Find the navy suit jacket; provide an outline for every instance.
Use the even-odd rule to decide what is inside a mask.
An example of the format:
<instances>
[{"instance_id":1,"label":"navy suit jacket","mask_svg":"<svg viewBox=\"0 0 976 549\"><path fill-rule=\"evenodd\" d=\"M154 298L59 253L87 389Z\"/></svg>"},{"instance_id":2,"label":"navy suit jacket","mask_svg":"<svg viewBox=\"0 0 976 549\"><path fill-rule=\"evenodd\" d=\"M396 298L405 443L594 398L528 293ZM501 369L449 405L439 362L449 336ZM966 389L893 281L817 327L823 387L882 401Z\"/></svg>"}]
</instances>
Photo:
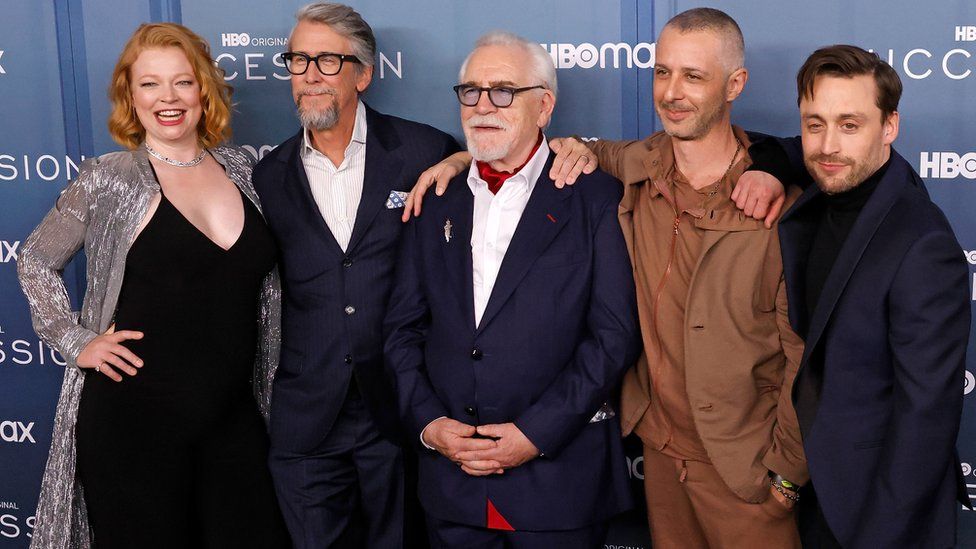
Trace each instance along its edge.
<instances>
[{"instance_id":1,"label":"navy suit jacket","mask_svg":"<svg viewBox=\"0 0 976 549\"><path fill-rule=\"evenodd\" d=\"M806 310L805 277L807 259L817 226L822 193L816 185L809 185L779 224L791 324L807 343L793 394L814 489L830 529L845 548L910 547L950 547L954 545L960 470L954 447L962 411L962 385L970 326L968 270L962 251L943 213L930 200L920 178L903 158L892 150L890 164L841 248L812 315Z\"/></svg>"},{"instance_id":2,"label":"navy suit jacket","mask_svg":"<svg viewBox=\"0 0 976 549\"><path fill-rule=\"evenodd\" d=\"M391 289L402 227L402 208L388 209L385 204L392 190L409 191L422 171L458 150L456 142L447 134L429 126L377 113L367 107L367 137L363 191L349 245L344 254L325 222L313 198L301 159L302 131L268 153L254 169L253 180L270 227L279 247L283 294L281 361L274 384L271 412L271 436L273 445L291 451L308 451L325 438L339 413L353 376L374 419L387 439L398 440L400 431L393 392L382 365L382 323Z\"/></svg>"},{"instance_id":3,"label":"navy suit jacket","mask_svg":"<svg viewBox=\"0 0 976 549\"><path fill-rule=\"evenodd\" d=\"M443 197L428 196L422 216L410 224L403 239L400 264L387 318L386 361L393 375L401 413L409 434L420 451L420 497L426 511L440 520L485 527L487 498L516 530L558 530L580 528L608 518L630 507L627 467L617 418L588 423L604 402L615 403L622 374L637 358L640 344L633 274L617 216L621 184L601 171L581 178L575 186L557 190L548 175L552 154L516 228L479 327L474 326L471 243L473 198L464 172L454 179ZM446 458L419 445L419 433L431 421L443 415L473 425L513 422L545 455L496 476L472 477Z\"/></svg>"}]
</instances>

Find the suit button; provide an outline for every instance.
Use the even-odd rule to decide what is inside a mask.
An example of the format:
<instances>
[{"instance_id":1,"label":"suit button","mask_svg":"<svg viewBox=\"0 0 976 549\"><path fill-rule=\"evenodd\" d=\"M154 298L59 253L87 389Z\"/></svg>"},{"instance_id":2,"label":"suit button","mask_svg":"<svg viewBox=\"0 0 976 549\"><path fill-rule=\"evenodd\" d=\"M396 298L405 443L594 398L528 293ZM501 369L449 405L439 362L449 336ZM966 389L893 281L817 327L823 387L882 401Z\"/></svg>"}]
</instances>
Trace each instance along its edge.
<instances>
[{"instance_id":1,"label":"suit button","mask_svg":"<svg viewBox=\"0 0 976 549\"><path fill-rule=\"evenodd\" d=\"M353 360L352 356L350 354L346 354L348 355L345 355L344 360L345 364L352 364Z\"/></svg>"},{"instance_id":2,"label":"suit button","mask_svg":"<svg viewBox=\"0 0 976 549\"><path fill-rule=\"evenodd\" d=\"M471 358L476 361L480 360L483 356L483 354L481 350L476 348L472 350L471 354Z\"/></svg>"},{"instance_id":3,"label":"suit button","mask_svg":"<svg viewBox=\"0 0 976 549\"><path fill-rule=\"evenodd\" d=\"M355 307L351 306L352 305L348 305L344 308L344 312L348 315L353 315L356 311Z\"/></svg>"},{"instance_id":4,"label":"suit button","mask_svg":"<svg viewBox=\"0 0 976 549\"><path fill-rule=\"evenodd\" d=\"M353 263L353 260L347 257L342 261L342 266L346 268L351 267Z\"/></svg>"},{"instance_id":5,"label":"suit button","mask_svg":"<svg viewBox=\"0 0 976 549\"><path fill-rule=\"evenodd\" d=\"M468 415L473 417L476 413L475 409L469 406L464 408L464 412Z\"/></svg>"}]
</instances>

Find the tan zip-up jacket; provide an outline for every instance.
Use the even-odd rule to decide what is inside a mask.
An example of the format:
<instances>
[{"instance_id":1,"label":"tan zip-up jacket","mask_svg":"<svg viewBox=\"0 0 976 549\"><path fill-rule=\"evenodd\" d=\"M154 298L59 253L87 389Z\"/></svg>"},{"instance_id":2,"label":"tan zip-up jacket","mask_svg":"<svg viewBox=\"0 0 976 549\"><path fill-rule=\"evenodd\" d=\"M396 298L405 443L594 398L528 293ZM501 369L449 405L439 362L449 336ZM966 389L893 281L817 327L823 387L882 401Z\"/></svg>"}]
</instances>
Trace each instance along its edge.
<instances>
[{"instance_id":1,"label":"tan zip-up jacket","mask_svg":"<svg viewBox=\"0 0 976 549\"><path fill-rule=\"evenodd\" d=\"M669 318L656 318L657 326L683 330L685 388L694 424L710 461L731 490L745 501L762 502L769 496L769 470L801 485L809 479L791 393L803 350L802 340L790 329L777 226L767 230L762 222L744 216L731 201L716 200L693 224L704 232L700 254L690 277L682 327L668 326ZM661 131L642 141L587 143L598 158L600 167L624 183L624 196L619 208L619 219L633 262L638 238L672 238L672 233L651 235L634 230L634 208L650 206L636 203L644 185L663 187L662 147L671 147L671 138ZM636 366L627 373L623 383L620 418L625 435L636 431L647 444L656 437L640 428L648 423L654 393L646 349L654 321L652 303L639 291L638 300L645 350ZM749 140L740 128L733 130L747 148ZM662 266L670 258L660 257ZM787 205L797 196L792 192Z\"/></svg>"}]
</instances>

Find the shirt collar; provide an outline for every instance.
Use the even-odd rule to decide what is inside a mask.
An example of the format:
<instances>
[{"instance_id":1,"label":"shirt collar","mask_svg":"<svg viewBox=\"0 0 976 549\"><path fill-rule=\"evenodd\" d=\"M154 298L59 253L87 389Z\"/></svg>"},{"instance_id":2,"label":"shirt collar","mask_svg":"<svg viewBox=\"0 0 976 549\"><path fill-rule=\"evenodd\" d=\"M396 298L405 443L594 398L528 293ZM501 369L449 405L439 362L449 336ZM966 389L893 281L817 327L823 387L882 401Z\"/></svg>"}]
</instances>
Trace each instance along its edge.
<instances>
[{"instance_id":1,"label":"shirt collar","mask_svg":"<svg viewBox=\"0 0 976 549\"><path fill-rule=\"evenodd\" d=\"M350 142L347 146L346 151L348 152L357 145L364 145L366 142L367 130L365 104L360 100L357 105L353 131ZM311 144L310 136L308 128L303 128L303 133L302 148L303 154L310 154L314 152L318 152Z\"/></svg>"},{"instance_id":2,"label":"shirt collar","mask_svg":"<svg viewBox=\"0 0 976 549\"><path fill-rule=\"evenodd\" d=\"M521 170L506 180L503 186L515 186L524 187L526 193L530 194L534 189L536 182L544 170L550 152L547 140L543 133L542 141L534 154ZM473 194L479 186L487 188L487 183L480 176L476 163L472 161L469 169L467 182Z\"/></svg>"},{"instance_id":3,"label":"shirt collar","mask_svg":"<svg viewBox=\"0 0 976 549\"><path fill-rule=\"evenodd\" d=\"M644 160L644 164L650 183L649 196L653 198L662 194L661 189L669 184L675 178L684 176L676 169L672 138L662 131L647 140L650 150ZM723 181L724 186L728 187L726 195L730 194L738 178L752 162L748 152L751 142L746 131L733 124L732 129L734 134L742 144L744 152L743 156L731 169ZM628 184L642 184L645 180L636 180Z\"/></svg>"}]
</instances>

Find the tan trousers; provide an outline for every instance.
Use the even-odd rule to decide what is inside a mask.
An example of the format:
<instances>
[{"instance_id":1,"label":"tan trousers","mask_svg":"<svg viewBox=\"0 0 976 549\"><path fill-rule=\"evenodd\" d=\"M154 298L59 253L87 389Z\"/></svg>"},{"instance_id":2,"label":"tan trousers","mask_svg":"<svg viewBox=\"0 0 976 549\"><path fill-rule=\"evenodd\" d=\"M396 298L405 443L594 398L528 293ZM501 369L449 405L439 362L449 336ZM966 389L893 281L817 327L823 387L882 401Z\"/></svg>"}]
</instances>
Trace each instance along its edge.
<instances>
[{"instance_id":1,"label":"tan trousers","mask_svg":"<svg viewBox=\"0 0 976 549\"><path fill-rule=\"evenodd\" d=\"M676 459L644 446L644 484L652 544L655 549L702 549L801 548L794 512L772 496L762 503L756 504L746 502L733 493L710 464Z\"/></svg>"}]
</instances>

